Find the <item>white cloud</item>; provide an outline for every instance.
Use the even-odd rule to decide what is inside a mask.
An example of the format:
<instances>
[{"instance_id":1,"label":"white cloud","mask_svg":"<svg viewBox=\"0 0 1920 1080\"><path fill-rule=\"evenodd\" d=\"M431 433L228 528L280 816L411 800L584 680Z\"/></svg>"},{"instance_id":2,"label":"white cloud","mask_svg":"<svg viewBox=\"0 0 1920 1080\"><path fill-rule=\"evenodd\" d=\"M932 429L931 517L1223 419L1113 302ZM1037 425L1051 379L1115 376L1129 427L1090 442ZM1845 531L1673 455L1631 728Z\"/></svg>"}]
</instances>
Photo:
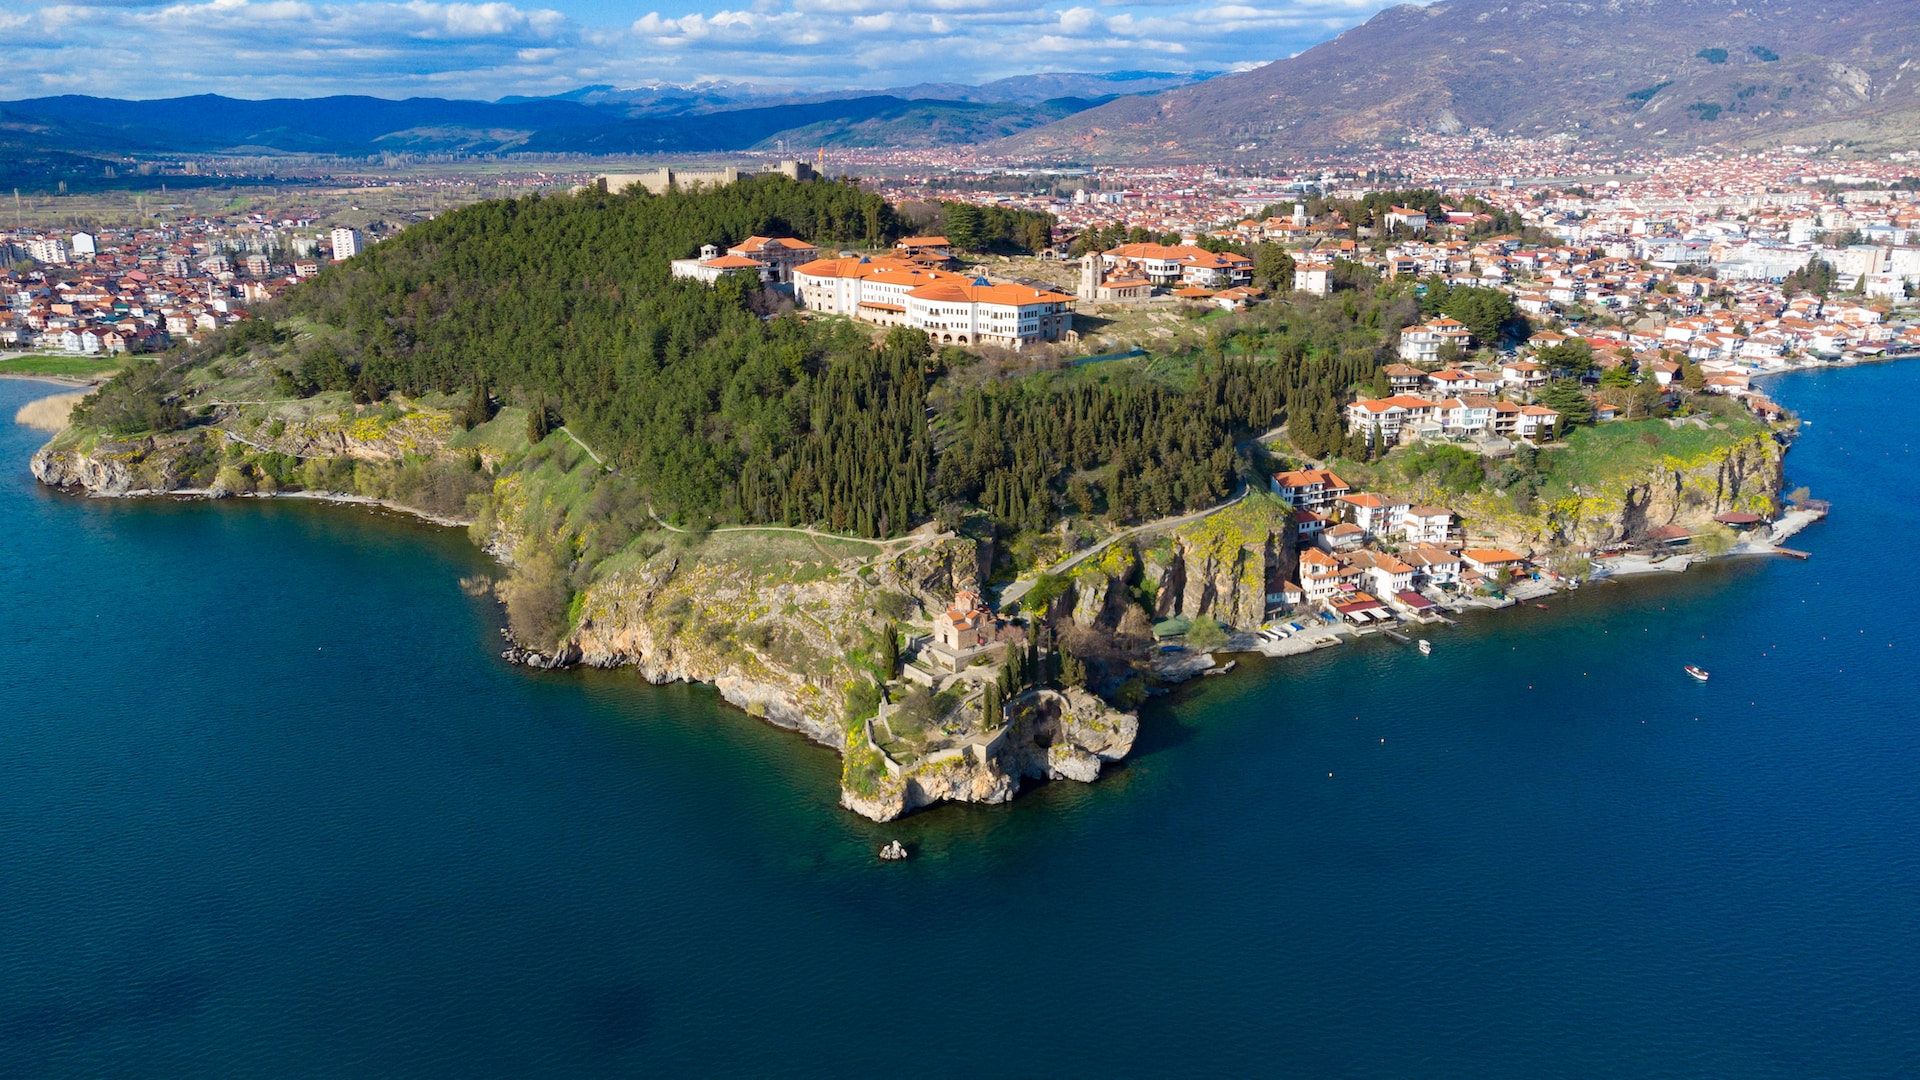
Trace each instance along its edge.
<instances>
[{"instance_id":1,"label":"white cloud","mask_svg":"<svg viewBox=\"0 0 1920 1080\"><path fill-rule=\"evenodd\" d=\"M1233 71L1296 53L1389 5L1385 0L1258 0L1214 3L1168 0L733 0L733 7L705 11L669 0L622 25L597 25L558 10L506 2L446 3L417 0L61 0L0 12L0 32L14 45L0 74L0 99L75 91L137 98L216 92L249 97L347 92L397 96L418 93L485 98L557 92L588 83L637 84L712 80L871 88L931 81L973 82L1038 71L1095 71L1156 66ZM589 0L548 0L564 7Z\"/></svg>"}]
</instances>

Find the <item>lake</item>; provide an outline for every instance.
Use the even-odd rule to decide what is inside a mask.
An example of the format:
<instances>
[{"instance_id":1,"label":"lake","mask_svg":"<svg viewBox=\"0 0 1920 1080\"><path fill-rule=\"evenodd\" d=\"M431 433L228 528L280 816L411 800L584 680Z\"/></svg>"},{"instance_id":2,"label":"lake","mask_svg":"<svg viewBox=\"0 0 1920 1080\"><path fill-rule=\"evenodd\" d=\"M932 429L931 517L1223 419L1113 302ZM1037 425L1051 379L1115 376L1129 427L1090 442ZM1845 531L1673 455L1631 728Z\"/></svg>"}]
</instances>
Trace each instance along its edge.
<instances>
[{"instance_id":1,"label":"lake","mask_svg":"<svg viewBox=\"0 0 1920 1080\"><path fill-rule=\"evenodd\" d=\"M653 687L627 671L530 673L499 661L498 611L458 587L488 565L462 534L373 509L302 502L89 501L38 487L25 468L43 433L0 426L0 971L0 1074L27 1076L602 1076L611 1074L1533 1076L1896 1076L1920 1071L1920 693L1902 571L1920 536L1912 424L1861 417L1920 396L1920 364L1782 375L1771 389L1812 424L1788 457L1789 477L1836 507L1796 541L1812 561L1736 560L1469 617L1427 656L1383 640L1240 668L1151 704L1134 758L1094 785L1040 784L1007 807L943 807L882 827L837 809L835 755L726 706L707 687ZM0 379L2 415L57 387ZM916 848L912 862L881 865L872 852L892 836Z\"/></svg>"}]
</instances>

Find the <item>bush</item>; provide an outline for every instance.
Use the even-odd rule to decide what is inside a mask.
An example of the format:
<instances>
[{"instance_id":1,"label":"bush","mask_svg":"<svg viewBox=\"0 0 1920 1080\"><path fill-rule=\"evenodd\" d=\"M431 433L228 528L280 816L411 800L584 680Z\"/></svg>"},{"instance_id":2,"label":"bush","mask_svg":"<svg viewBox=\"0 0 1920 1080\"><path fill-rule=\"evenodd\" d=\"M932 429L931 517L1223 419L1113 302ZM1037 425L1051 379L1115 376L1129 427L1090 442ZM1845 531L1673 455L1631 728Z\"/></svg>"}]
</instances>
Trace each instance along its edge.
<instances>
[{"instance_id":1,"label":"bush","mask_svg":"<svg viewBox=\"0 0 1920 1080\"><path fill-rule=\"evenodd\" d=\"M543 650L554 648L566 630L571 590L565 571L550 554L542 552L524 559L516 564L510 577L498 587L500 597L505 604L510 629L516 640L525 647Z\"/></svg>"},{"instance_id":2,"label":"bush","mask_svg":"<svg viewBox=\"0 0 1920 1080\"><path fill-rule=\"evenodd\" d=\"M1225 645L1228 639L1227 631L1211 616L1202 615L1194 620L1187 631L1186 640L1189 646L1199 651L1208 652Z\"/></svg>"},{"instance_id":3,"label":"bush","mask_svg":"<svg viewBox=\"0 0 1920 1080\"><path fill-rule=\"evenodd\" d=\"M461 515L467 510L469 496L490 491L491 479L487 473L475 467L476 459L459 458L450 460L412 461L402 465L392 482L392 499L402 505L446 518Z\"/></svg>"},{"instance_id":4,"label":"bush","mask_svg":"<svg viewBox=\"0 0 1920 1080\"><path fill-rule=\"evenodd\" d=\"M850 728L857 728L865 720L877 714L881 696L880 686L865 679L856 679L845 686L843 693L845 703L844 718Z\"/></svg>"}]
</instances>

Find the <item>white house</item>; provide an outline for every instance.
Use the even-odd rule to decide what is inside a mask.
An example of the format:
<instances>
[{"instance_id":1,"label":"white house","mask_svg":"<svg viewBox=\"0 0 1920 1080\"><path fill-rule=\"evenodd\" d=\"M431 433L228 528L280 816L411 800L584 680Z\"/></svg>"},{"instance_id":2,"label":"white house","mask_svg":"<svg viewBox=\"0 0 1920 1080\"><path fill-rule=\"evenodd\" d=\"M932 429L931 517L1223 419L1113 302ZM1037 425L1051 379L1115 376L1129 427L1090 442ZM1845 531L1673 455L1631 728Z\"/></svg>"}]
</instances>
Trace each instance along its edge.
<instances>
[{"instance_id":1,"label":"white house","mask_svg":"<svg viewBox=\"0 0 1920 1080\"><path fill-rule=\"evenodd\" d=\"M1449 508L1427 505L1410 506L1401 517L1401 531L1407 541L1414 544L1445 544L1451 535L1453 515Z\"/></svg>"},{"instance_id":2,"label":"white house","mask_svg":"<svg viewBox=\"0 0 1920 1080\"><path fill-rule=\"evenodd\" d=\"M724 277L732 275L752 276L764 284L774 272L768 264L755 259L733 254L721 254L715 245L703 245L699 258L672 260L669 265L672 277L695 280L707 285L712 285Z\"/></svg>"},{"instance_id":3,"label":"white house","mask_svg":"<svg viewBox=\"0 0 1920 1080\"><path fill-rule=\"evenodd\" d=\"M1369 535L1380 536L1388 535L1400 526L1411 506L1408 500L1367 492L1341 495L1335 505L1346 515L1348 520L1359 526Z\"/></svg>"},{"instance_id":4,"label":"white house","mask_svg":"<svg viewBox=\"0 0 1920 1080\"><path fill-rule=\"evenodd\" d=\"M1442 348L1451 345L1464 352L1471 344L1471 334L1464 325L1450 318L1443 317L1425 324L1407 327L1401 331L1398 352L1400 359L1409 363L1439 363Z\"/></svg>"},{"instance_id":5,"label":"white house","mask_svg":"<svg viewBox=\"0 0 1920 1080\"><path fill-rule=\"evenodd\" d=\"M1349 486L1329 470L1296 470L1277 474L1271 479L1271 490L1295 508L1324 512L1335 499L1351 490Z\"/></svg>"}]
</instances>

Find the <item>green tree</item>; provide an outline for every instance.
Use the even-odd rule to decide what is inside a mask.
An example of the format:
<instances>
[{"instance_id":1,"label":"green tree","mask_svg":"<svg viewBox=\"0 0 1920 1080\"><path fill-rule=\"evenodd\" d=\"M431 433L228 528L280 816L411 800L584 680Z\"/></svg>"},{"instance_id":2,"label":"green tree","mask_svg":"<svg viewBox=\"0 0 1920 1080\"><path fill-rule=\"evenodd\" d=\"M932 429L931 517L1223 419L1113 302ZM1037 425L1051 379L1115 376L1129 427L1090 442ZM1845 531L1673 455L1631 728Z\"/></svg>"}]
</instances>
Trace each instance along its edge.
<instances>
[{"instance_id":1,"label":"green tree","mask_svg":"<svg viewBox=\"0 0 1920 1080\"><path fill-rule=\"evenodd\" d=\"M1443 313L1465 325L1473 335L1475 342L1482 347L1497 347L1501 342L1506 324L1514 319L1516 313L1511 295L1502 290L1476 287L1452 288L1441 307Z\"/></svg>"},{"instance_id":2,"label":"green tree","mask_svg":"<svg viewBox=\"0 0 1920 1080\"><path fill-rule=\"evenodd\" d=\"M1584 339L1574 338L1565 342L1538 350L1534 359L1551 371L1563 371L1576 377L1590 372L1595 366L1591 344Z\"/></svg>"},{"instance_id":3,"label":"green tree","mask_svg":"<svg viewBox=\"0 0 1920 1080\"><path fill-rule=\"evenodd\" d=\"M1060 655L1060 683L1067 687L1085 687L1088 682L1088 671L1086 663L1079 657L1068 651L1063 650Z\"/></svg>"},{"instance_id":4,"label":"green tree","mask_svg":"<svg viewBox=\"0 0 1920 1080\"><path fill-rule=\"evenodd\" d=\"M879 662L886 679L891 680L898 675L900 662L899 640L900 634L898 623L889 622L885 627L881 643Z\"/></svg>"},{"instance_id":5,"label":"green tree","mask_svg":"<svg viewBox=\"0 0 1920 1080\"><path fill-rule=\"evenodd\" d=\"M1004 720L1004 706L1001 686L996 682L988 682L983 690L982 703L983 724L990 729L998 726Z\"/></svg>"},{"instance_id":6,"label":"green tree","mask_svg":"<svg viewBox=\"0 0 1920 1080\"><path fill-rule=\"evenodd\" d=\"M476 380L473 386L467 402L462 413L462 424L468 431L487 422L493 417L493 406L490 395L484 383Z\"/></svg>"},{"instance_id":7,"label":"green tree","mask_svg":"<svg viewBox=\"0 0 1920 1080\"><path fill-rule=\"evenodd\" d=\"M1681 378L1683 387L1690 392L1699 392L1705 389L1705 376L1699 365L1687 359L1683 364Z\"/></svg>"},{"instance_id":8,"label":"green tree","mask_svg":"<svg viewBox=\"0 0 1920 1080\"><path fill-rule=\"evenodd\" d=\"M1186 635L1186 640L1189 646L1203 652L1209 652L1225 645L1228 639L1227 631L1210 615L1202 615L1192 621Z\"/></svg>"},{"instance_id":9,"label":"green tree","mask_svg":"<svg viewBox=\"0 0 1920 1080\"><path fill-rule=\"evenodd\" d=\"M1558 434L1564 434L1573 427L1592 424L1594 412L1591 401L1586 397L1579 381L1570 377L1552 380L1541 392L1539 402L1561 414Z\"/></svg>"},{"instance_id":10,"label":"green tree","mask_svg":"<svg viewBox=\"0 0 1920 1080\"><path fill-rule=\"evenodd\" d=\"M1281 294L1292 292L1296 263L1292 256L1282 245L1274 243L1262 243L1255 249L1253 271L1253 285Z\"/></svg>"},{"instance_id":11,"label":"green tree","mask_svg":"<svg viewBox=\"0 0 1920 1080\"><path fill-rule=\"evenodd\" d=\"M550 433L550 428L547 403L543 395L536 395L527 408L527 420L526 435L530 444L537 444L544 441Z\"/></svg>"},{"instance_id":12,"label":"green tree","mask_svg":"<svg viewBox=\"0 0 1920 1080\"><path fill-rule=\"evenodd\" d=\"M980 207L962 201L944 204L944 234L953 247L965 251L979 251L982 240Z\"/></svg>"}]
</instances>

